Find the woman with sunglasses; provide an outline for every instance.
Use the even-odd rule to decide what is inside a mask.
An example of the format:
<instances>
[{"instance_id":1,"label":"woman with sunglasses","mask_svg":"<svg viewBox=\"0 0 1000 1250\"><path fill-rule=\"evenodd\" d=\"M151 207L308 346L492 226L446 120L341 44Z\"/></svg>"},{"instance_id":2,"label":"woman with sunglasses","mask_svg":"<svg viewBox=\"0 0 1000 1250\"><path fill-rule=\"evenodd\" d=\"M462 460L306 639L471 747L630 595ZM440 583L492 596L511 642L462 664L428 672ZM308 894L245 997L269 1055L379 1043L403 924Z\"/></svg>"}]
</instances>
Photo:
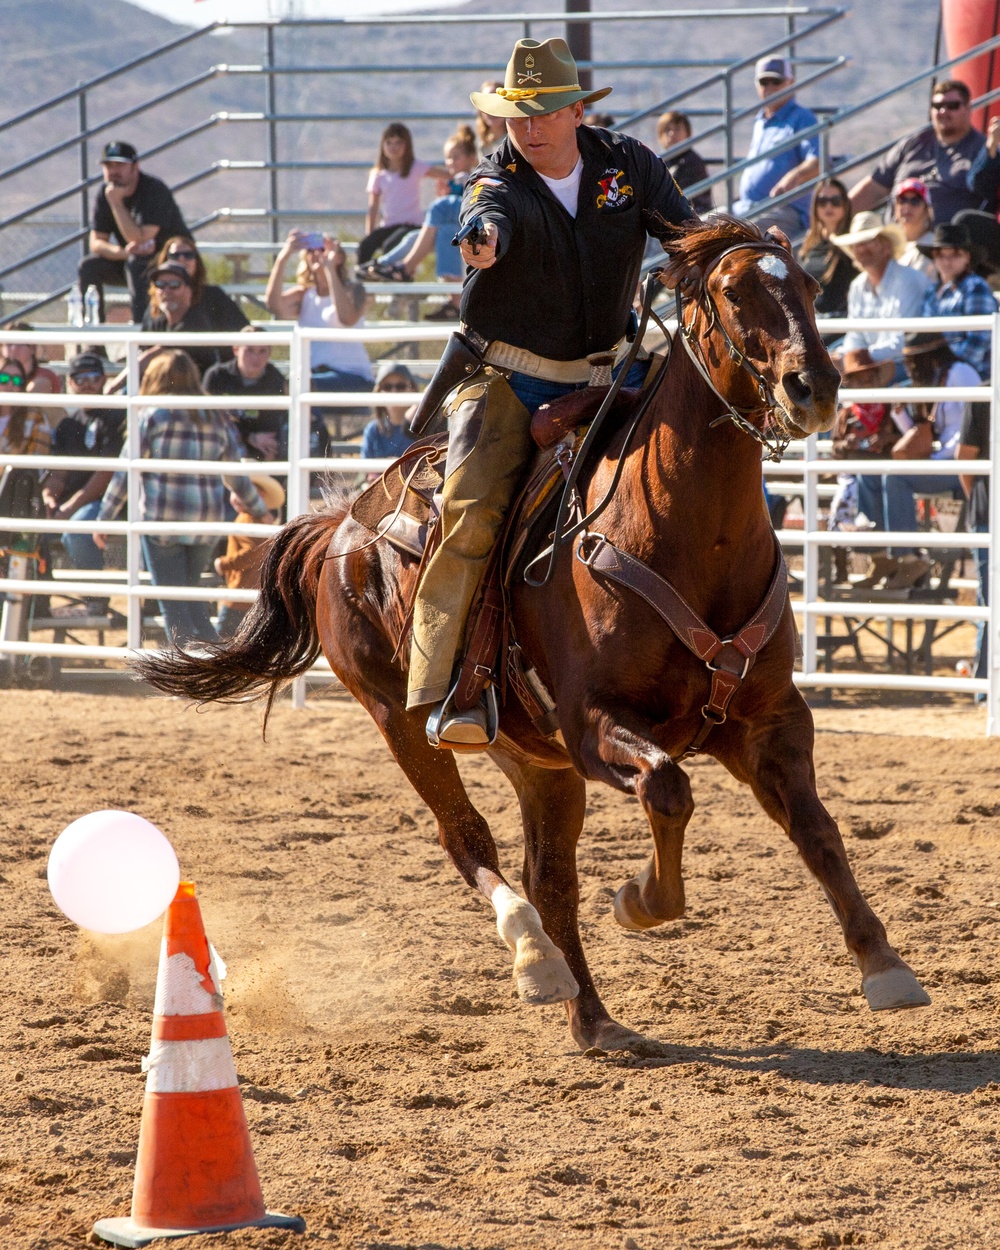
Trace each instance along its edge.
<instances>
[{"instance_id":1,"label":"woman with sunglasses","mask_svg":"<svg viewBox=\"0 0 1000 1250\"><path fill-rule=\"evenodd\" d=\"M224 328L212 322L204 305L194 303L194 279L180 262L171 260L153 270L149 294L149 304L143 317L143 330L171 333L216 332ZM216 363L233 359L231 347L187 345L184 349L195 363L201 376ZM143 353L140 359L141 368L155 353L155 348ZM112 389L117 388L117 378Z\"/></svg>"},{"instance_id":2,"label":"woman with sunglasses","mask_svg":"<svg viewBox=\"0 0 1000 1250\"><path fill-rule=\"evenodd\" d=\"M202 309L214 330L221 331L231 330L240 332L249 322L239 306L220 286L208 283L205 265L194 240L187 236L174 236L167 241L151 267L152 272L168 263L181 265L192 280L192 307Z\"/></svg>"},{"instance_id":3,"label":"woman with sunglasses","mask_svg":"<svg viewBox=\"0 0 1000 1250\"><path fill-rule=\"evenodd\" d=\"M18 343L9 343L0 347L0 355L17 362L21 365L26 377L25 389L27 393L37 393L54 394L62 392L62 384L58 375L39 361L38 349L34 344ZM7 327L11 331L33 331L34 327L28 322L16 322ZM50 424L54 425L58 423L57 410L50 410L53 414Z\"/></svg>"},{"instance_id":4,"label":"woman with sunglasses","mask_svg":"<svg viewBox=\"0 0 1000 1250\"><path fill-rule=\"evenodd\" d=\"M831 242L832 236L848 232L852 216L852 210L846 187L838 178L827 178L817 185L810 206L809 228L799 250L799 259L803 269L820 283L821 290L815 301L816 315L823 317L845 316L847 311L848 289L857 272L850 257Z\"/></svg>"},{"instance_id":5,"label":"woman with sunglasses","mask_svg":"<svg viewBox=\"0 0 1000 1250\"><path fill-rule=\"evenodd\" d=\"M51 448L51 434L48 424L40 411L29 407L0 404L0 454L49 455ZM5 356L0 361L0 392L21 394L26 393L27 376L20 362Z\"/></svg>"},{"instance_id":6,"label":"woman with sunglasses","mask_svg":"<svg viewBox=\"0 0 1000 1250\"><path fill-rule=\"evenodd\" d=\"M360 453L362 458L395 458L400 456L410 447L414 437L409 433L408 426L409 406L394 405L375 409L375 418L366 425L363 432ZM417 387L412 375L406 365L386 361L379 366L374 389L376 393L401 393L414 392Z\"/></svg>"},{"instance_id":7,"label":"woman with sunglasses","mask_svg":"<svg viewBox=\"0 0 1000 1250\"><path fill-rule=\"evenodd\" d=\"M934 221L928 188L922 180L917 178L907 178L898 186L893 198L893 217L906 236L906 245L897 262L922 272L935 283L938 277L932 261L921 250L921 245L927 246L932 242Z\"/></svg>"}]
</instances>

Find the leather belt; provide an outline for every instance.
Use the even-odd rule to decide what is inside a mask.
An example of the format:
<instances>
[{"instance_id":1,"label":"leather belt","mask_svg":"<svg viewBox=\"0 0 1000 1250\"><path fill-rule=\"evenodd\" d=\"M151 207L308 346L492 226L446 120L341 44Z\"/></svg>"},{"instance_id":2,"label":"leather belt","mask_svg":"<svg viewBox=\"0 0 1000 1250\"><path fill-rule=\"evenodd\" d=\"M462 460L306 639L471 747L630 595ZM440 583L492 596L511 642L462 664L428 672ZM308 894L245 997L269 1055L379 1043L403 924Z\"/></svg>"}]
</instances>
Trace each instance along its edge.
<instances>
[{"instance_id":1,"label":"leather belt","mask_svg":"<svg viewBox=\"0 0 1000 1250\"><path fill-rule=\"evenodd\" d=\"M491 341L483 353L483 359L487 364L557 383L577 384L590 383L592 362L600 357L609 357L613 352L615 366L628 354L629 342L623 338L618 344L604 352L592 353L591 357L568 361L553 360L500 341Z\"/></svg>"}]
</instances>

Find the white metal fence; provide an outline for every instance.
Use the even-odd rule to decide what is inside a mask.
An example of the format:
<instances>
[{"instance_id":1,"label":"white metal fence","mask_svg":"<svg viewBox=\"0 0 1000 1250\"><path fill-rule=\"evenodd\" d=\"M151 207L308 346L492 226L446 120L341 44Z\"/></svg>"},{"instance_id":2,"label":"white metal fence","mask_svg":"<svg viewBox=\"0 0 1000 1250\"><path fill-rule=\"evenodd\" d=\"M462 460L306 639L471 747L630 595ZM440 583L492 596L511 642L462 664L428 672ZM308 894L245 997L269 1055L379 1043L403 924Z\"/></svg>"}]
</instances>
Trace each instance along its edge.
<instances>
[{"instance_id":1,"label":"white metal fence","mask_svg":"<svg viewBox=\"0 0 1000 1250\"><path fill-rule=\"evenodd\" d=\"M51 581L12 576L0 580L0 595L60 594L127 599L125 646L93 646L0 636L0 654L98 659L126 658L142 644L142 604L144 600L253 600L255 591L201 587L152 586L141 570L140 534L272 535L271 526L228 523L158 523L139 520L140 481L142 473L170 471L231 476L256 471L287 478L288 517L308 511L312 476L356 475L383 469L390 462L350 456L308 457L311 408L357 408L411 404L419 394L328 393L310 391L310 348L315 340L407 344L444 341L451 328L425 325L380 327L376 324L359 329L273 328L254 336L254 343L288 351L288 398L254 396L248 407L289 411L287 461L240 463L138 459L139 410L150 405L149 397L139 395L139 355L144 347L164 342L163 334L96 328L4 333L4 341L51 345L82 339L88 344L123 345L128 393L117 396L88 396L3 394L0 403L39 408L122 408L126 410L129 459L0 455L0 469L7 465L44 469L127 470L129 520L116 522L45 520L0 517L0 529L24 532L125 534L127 559L120 576ZM779 530L782 544L803 552L803 598L793 602L803 637L803 657L795 680L802 686L962 692L986 696L986 733L1000 736L1000 610L952 603L832 601L820 598L820 551L824 547L988 548L990 587L1000 587L1000 493L991 488L990 533L963 536L950 533L834 532L820 528L820 501L832 492L819 478L833 473L955 475L957 461L834 461L824 454L823 440L813 437L792 447L782 464L763 466L766 478L798 479L804 514L803 530ZM820 618L879 620L986 622L990 658L987 678L879 672L868 666L825 671L820 666ZM1000 460L1000 369L994 367L992 383L973 388L910 388L905 399L983 401L991 404L991 460L962 460L962 475L988 475L995 484ZM976 317L857 322L840 319L823 321L823 330L837 335L850 329L989 330L994 344L1000 343L1000 314ZM232 409L237 406L232 397L156 396L157 407ZM230 334L170 335L170 346L235 344L241 336ZM900 401L900 389L841 391L843 400ZM296 703L304 699L304 682L297 683Z\"/></svg>"}]
</instances>

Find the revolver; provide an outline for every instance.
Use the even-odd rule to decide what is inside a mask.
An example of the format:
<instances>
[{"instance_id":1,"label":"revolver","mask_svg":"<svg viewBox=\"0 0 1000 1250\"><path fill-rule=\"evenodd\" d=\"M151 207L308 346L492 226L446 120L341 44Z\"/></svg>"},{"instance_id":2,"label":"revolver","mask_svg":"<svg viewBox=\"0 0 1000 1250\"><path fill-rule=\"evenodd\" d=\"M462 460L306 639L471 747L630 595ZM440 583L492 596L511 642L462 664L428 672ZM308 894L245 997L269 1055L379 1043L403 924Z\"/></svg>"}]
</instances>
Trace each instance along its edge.
<instances>
[{"instance_id":1,"label":"revolver","mask_svg":"<svg viewBox=\"0 0 1000 1250\"><path fill-rule=\"evenodd\" d=\"M456 234L451 241L454 246L459 246L467 240L471 246L474 255L478 255L480 245L485 244L487 240L485 224L481 216L477 215L471 218Z\"/></svg>"}]
</instances>

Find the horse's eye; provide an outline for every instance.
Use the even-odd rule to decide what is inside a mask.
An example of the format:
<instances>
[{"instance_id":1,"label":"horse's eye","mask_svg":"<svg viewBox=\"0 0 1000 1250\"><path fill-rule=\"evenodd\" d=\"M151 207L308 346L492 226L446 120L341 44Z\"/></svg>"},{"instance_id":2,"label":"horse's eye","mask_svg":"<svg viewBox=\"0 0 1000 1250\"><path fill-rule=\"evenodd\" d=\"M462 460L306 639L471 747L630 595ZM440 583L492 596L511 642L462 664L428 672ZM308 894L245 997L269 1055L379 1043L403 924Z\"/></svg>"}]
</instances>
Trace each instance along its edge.
<instances>
[{"instance_id":1,"label":"horse's eye","mask_svg":"<svg viewBox=\"0 0 1000 1250\"><path fill-rule=\"evenodd\" d=\"M737 306L741 303L741 298L738 292L732 288L724 288L723 294L728 301L732 304Z\"/></svg>"}]
</instances>

